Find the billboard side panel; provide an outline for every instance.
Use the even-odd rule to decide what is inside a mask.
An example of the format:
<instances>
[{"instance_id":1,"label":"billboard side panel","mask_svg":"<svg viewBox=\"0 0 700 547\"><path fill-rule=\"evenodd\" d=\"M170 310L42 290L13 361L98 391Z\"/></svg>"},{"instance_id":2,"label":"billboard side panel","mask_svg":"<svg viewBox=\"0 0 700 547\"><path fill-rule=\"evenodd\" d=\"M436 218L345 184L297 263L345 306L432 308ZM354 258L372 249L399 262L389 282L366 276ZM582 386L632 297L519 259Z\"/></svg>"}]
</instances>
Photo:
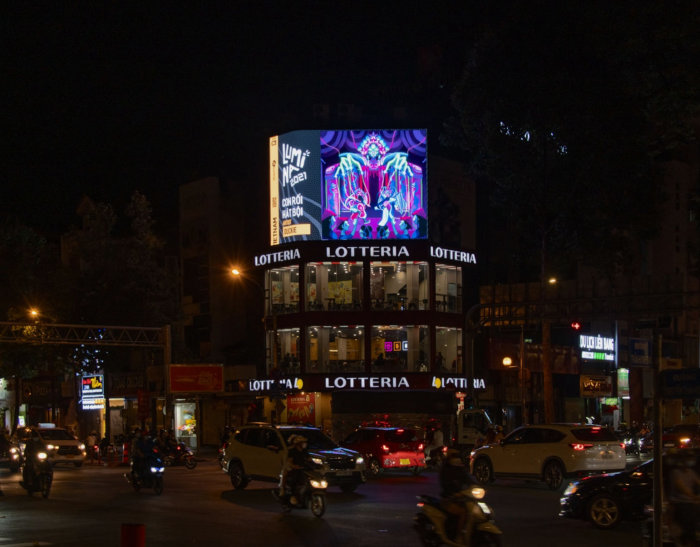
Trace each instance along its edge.
<instances>
[{"instance_id":1,"label":"billboard side panel","mask_svg":"<svg viewBox=\"0 0 700 547\"><path fill-rule=\"evenodd\" d=\"M270 138L269 150L270 172L270 179L269 183L270 191L270 245L276 245L280 243L279 236L279 197L278 190L279 186L278 177L278 146L279 140L278 135Z\"/></svg>"}]
</instances>

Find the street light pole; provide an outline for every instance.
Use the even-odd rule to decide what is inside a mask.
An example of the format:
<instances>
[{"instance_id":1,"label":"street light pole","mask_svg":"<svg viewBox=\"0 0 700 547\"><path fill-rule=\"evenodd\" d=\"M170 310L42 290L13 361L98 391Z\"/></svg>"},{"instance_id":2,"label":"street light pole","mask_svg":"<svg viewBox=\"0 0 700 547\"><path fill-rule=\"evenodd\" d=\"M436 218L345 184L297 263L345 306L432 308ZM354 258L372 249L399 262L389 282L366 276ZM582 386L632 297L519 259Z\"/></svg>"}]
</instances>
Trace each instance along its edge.
<instances>
[{"instance_id":1,"label":"street light pole","mask_svg":"<svg viewBox=\"0 0 700 547\"><path fill-rule=\"evenodd\" d=\"M521 406L521 414L522 424L524 425L528 422L526 414L525 389L524 361L524 325L521 325L520 340L520 352L519 356L520 360L519 364L520 368L520 384Z\"/></svg>"}]
</instances>

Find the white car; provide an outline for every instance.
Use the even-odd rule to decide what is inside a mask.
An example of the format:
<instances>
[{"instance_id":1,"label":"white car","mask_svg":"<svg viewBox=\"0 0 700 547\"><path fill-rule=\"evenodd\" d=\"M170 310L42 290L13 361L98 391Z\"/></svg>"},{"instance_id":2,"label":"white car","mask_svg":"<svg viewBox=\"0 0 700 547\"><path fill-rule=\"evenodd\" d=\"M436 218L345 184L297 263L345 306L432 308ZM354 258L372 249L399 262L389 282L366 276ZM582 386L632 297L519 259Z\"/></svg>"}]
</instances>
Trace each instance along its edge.
<instances>
[{"instance_id":1,"label":"white car","mask_svg":"<svg viewBox=\"0 0 700 547\"><path fill-rule=\"evenodd\" d=\"M528 425L516 429L498 443L481 447L472 451L470 455L470 469L477 481L484 485L498 477L532 478L542 480L552 489L558 489L562 484L564 477L624 470L626 465L625 445L606 427L577 424L552 424L550 425Z\"/></svg>"},{"instance_id":2,"label":"white car","mask_svg":"<svg viewBox=\"0 0 700 547\"><path fill-rule=\"evenodd\" d=\"M18 443L23 455L27 440L36 435L44 445L48 456L48 459L52 465L59 463L71 464L77 467L81 467L85 461L86 453L85 445L74 437L67 429L45 425L41 427L29 427L18 430Z\"/></svg>"}]
</instances>

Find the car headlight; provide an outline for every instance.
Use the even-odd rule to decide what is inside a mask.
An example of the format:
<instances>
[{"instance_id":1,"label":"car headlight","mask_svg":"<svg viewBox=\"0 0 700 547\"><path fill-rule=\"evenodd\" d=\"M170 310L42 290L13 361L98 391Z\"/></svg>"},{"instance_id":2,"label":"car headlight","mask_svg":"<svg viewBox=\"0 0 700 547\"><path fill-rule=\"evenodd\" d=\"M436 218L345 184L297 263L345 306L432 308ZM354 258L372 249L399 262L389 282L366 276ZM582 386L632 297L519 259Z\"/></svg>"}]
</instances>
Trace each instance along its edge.
<instances>
[{"instance_id":1,"label":"car headlight","mask_svg":"<svg viewBox=\"0 0 700 547\"><path fill-rule=\"evenodd\" d=\"M310 460L315 464L321 466L325 463L324 462L322 458L316 457L314 457Z\"/></svg>"},{"instance_id":2,"label":"car headlight","mask_svg":"<svg viewBox=\"0 0 700 547\"><path fill-rule=\"evenodd\" d=\"M362 457L358 457L356 460L356 464L363 464L364 462L364 458Z\"/></svg>"},{"instance_id":3,"label":"car headlight","mask_svg":"<svg viewBox=\"0 0 700 547\"><path fill-rule=\"evenodd\" d=\"M570 483L564 491L563 495L564 497L569 496L575 493L578 489L578 484L576 483Z\"/></svg>"},{"instance_id":4,"label":"car headlight","mask_svg":"<svg viewBox=\"0 0 700 547\"><path fill-rule=\"evenodd\" d=\"M477 487L472 487L471 492L472 497L476 499L482 499L485 495L485 491L483 488Z\"/></svg>"},{"instance_id":5,"label":"car headlight","mask_svg":"<svg viewBox=\"0 0 700 547\"><path fill-rule=\"evenodd\" d=\"M51 444L47 444L46 447L47 450L50 451L56 450L58 447L55 445Z\"/></svg>"},{"instance_id":6,"label":"car headlight","mask_svg":"<svg viewBox=\"0 0 700 547\"><path fill-rule=\"evenodd\" d=\"M16 447L12 447L11 449L10 447L10 454L18 454L19 452L17 448Z\"/></svg>"},{"instance_id":7,"label":"car headlight","mask_svg":"<svg viewBox=\"0 0 700 547\"><path fill-rule=\"evenodd\" d=\"M86 447L85 444L81 443L78 447L79 450L81 451L85 450Z\"/></svg>"},{"instance_id":8,"label":"car headlight","mask_svg":"<svg viewBox=\"0 0 700 547\"><path fill-rule=\"evenodd\" d=\"M682 437L684 438L680 438L679 441L681 445L686 445L690 443L691 439L688 437Z\"/></svg>"},{"instance_id":9,"label":"car headlight","mask_svg":"<svg viewBox=\"0 0 700 547\"><path fill-rule=\"evenodd\" d=\"M42 460L42 461L47 459L48 456L46 452L38 452L37 455L37 459Z\"/></svg>"}]
</instances>

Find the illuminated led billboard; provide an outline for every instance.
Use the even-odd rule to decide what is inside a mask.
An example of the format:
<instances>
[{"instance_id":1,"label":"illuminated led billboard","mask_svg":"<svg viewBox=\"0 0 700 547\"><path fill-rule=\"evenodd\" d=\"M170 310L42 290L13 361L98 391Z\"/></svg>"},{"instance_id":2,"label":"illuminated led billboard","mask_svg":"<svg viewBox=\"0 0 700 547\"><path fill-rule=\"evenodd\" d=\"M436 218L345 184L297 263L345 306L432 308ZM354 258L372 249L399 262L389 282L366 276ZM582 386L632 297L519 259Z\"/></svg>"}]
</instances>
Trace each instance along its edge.
<instances>
[{"instance_id":1,"label":"illuminated led billboard","mask_svg":"<svg viewBox=\"0 0 700 547\"><path fill-rule=\"evenodd\" d=\"M308 240L372 240L427 239L427 131L423 129L404 130L333 130L292 132L270 138L270 213L271 245Z\"/></svg>"}]
</instances>

